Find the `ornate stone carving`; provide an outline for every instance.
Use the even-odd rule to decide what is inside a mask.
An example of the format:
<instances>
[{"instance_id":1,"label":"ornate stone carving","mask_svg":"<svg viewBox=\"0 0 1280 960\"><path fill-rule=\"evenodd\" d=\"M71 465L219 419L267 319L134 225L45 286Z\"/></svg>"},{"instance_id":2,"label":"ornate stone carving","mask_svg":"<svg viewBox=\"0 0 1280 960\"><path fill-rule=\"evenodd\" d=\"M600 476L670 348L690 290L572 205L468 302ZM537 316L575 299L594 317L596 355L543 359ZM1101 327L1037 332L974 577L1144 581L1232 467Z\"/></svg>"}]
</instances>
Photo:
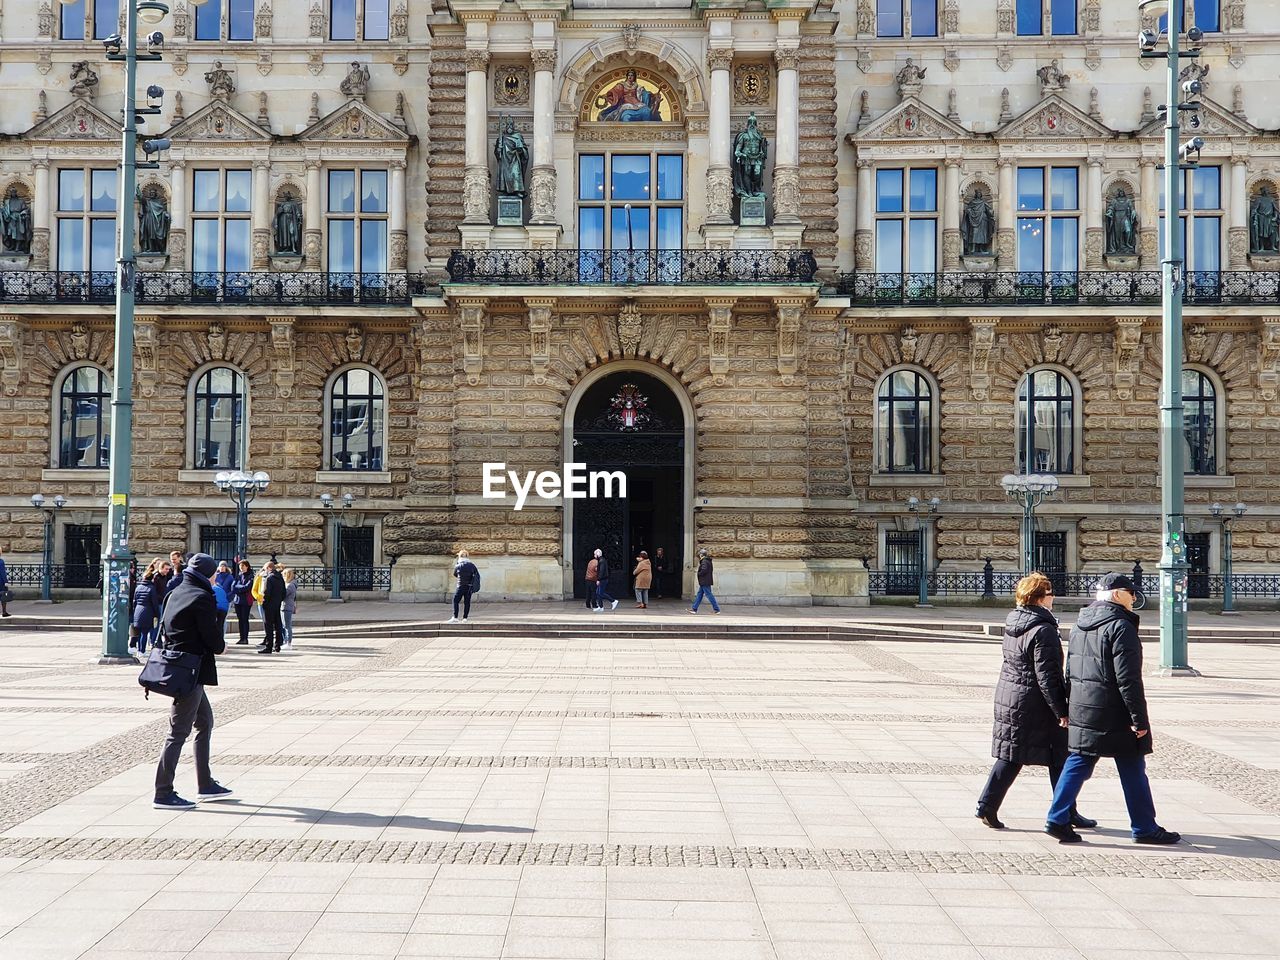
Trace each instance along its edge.
<instances>
[{"instance_id":1,"label":"ornate stone carving","mask_svg":"<svg viewBox=\"0 0 1280 960\"><path fill-rule=\"evenodd\" d=\"M717 383L722 383L729 370L729 340L732 322L733 299L707 299L707 305L709 320L710 344L709 368Z\"/></svg>"},{"instance_id":2,"label":"ornate stone carving","mask_svg":"<svg viewBox=\"0 0 1280 960\"><path fill-rule=\"evenodd\" d=\"M1086 229L1084 249L1086 269L1101 269L1104 262L1104 231L1100 228L1091 227Z\"/></svg>"},{"instance_id":3,"label":"ornate stone carving","mask_svg":"<svg viewBox=\"0 0 1280 960\"><path fill-rule=\"evenodd\" d=\"M270 49L261 49L258 54L257 63L258 72L264 77L270 74L273 68L272 54Z\"/></svg>"},{"instance_id":4,"label":"ornate stone carving","mask_svg":"<svg viewBox=\"0 0 1280 960\"><path fill-rule=\"evenodd\" d=\"M734 104L742 106L760 106L768 103L771 97L772 83L772 72L764 63L750 63L741 65L735 70L733 82Z\"/></svg>"},{"instance_id":5,"label":"ornate stone carving","mask_svg":"<svg viewBox=\"0 0 1280 960\"><path fill-rule=\"evenodd\" d=\"M483 327L486 303L485 299L465 299L458 302L459 329L462 339L463 367L468 383L473 385L478 384L483 365Z\"/></svg>"},{"instance_id":6,"label":"ornate stone carving","mask_svg":"<svg viewBox=\"0 0 1280 960\"><path fill-rule=\"evenodd\" d=\"M363 331L358 325L353 324L348 326L344 337L344 341L349 361L354 362L361 360L365 343Z\"/></svg>"},{"instance_id":7,"label":"ornate stone carving","mask_svg":"<svg viewBox=\"0 0 1280 960\"><path fill-rule=\"evenodd\" d=\"M1259 337L1259 365L1258 380L1259 394L1264 401L1275 401L1280 394L1280 315L1260 318Z\"/></svg>"},{"instance_id":8,"label":"ornate stone carving","mask_svg":"<svg viewBox=\"0 0 1280 960\"><path fill-rule=\"evenodd\" d=\"M1000 100L1000 112L998 121L1002 124L1012 121L1012 113L1010 95L1010 90L1006 87L1001 89Z\"/></svg>"},{"instance_id":9,"label":"ornate stone carving","mask_svg":"<svg viewBox=\"0 0 1280 960\"><path fill-rule=\"evenodd\" d=\"M393 70L397 76L403 76L407 73L409 66L409 61L406 53L402 52L397 54L392 63Z\"/></svg>"},{"instance_id":10,"label":"ornate stone carving","mask_svg":"<svg viewBox=\"0 0 1280 960\"><path fill-rule=\"evenodd\" d=\"M709 223L726 224L732 222L733 181L728 167L714 167L708 170L707 179L707 219Z\"/></svg>"},{"instance_id":11,"label":"ornate stone carving","mask_svg":"<svg viewBox=\"0 0 1280 960\"><path fill-rule=\"evenodd\" d=\"M531 365L535 384L545 384L549 372L551 355L550 337L554 304L553 300L535 300L526 298L530 335Z\"/></svg>"},{"instance_id":12,"label":"ornate stone carving","mask_svg":"<svg viewBox=\"0 0 1280 960\"><path fill-rule=\"evenodd\" d=\"M38 56L36 67L38 72L42 75L47 75L52 68L52 59L50 50L46 48L41 50Z\"/></svg>"},{"instance_id":13,"label":"ornate stone carving","mask_svg":"<svg viewBox=\"0 0 1280 960\"><path fill-rule=\"evenodd\" d=\"M1232 42L1228 42L1224 44L1224 48L1229 65L1238 70L1246 63L1245 48L1243 44Z\"/></svg>"},{"instance_id":14,"label":"ornate stone carving","mask_svg":"<svg viewBox=\"0 0 1280 960\"><path fill-rule=\"evenodd\" d=\"M309 37L314 40L324 40L326 33L326 16L324 5L318 0L314 0L310 8L308 16L309 24Z\"/></svg>"},{"instance_id":15,"label":"ornate stone carving","mask_svg":"<svg viewBox=\"0 0 1280 960\"><path fill-rule=\"evenodd\" d=\"M319 93L312 92L310 101L311 105L308 121L309 125L320 122L319 101Z\"/></svg>"},{"instance_id":16,"label":"ornate stone carving","mask_svg":"<svg viewBox=\"0 0 1280 960\"><path fill-rule=\"evenodd\" d=\"M1008 45L1001 45L997 51L996 64L1002 72L1008 72L1013 63L1012 51Z\"/></svg>"},{"instance_id":17,"label":"ornate stone carving","mask_svg":"<svg viewBox=\"0 0 1280 960\"><path fill-rule=\"evenodd\" d=\"M948 89L947 112L947 118L955 122L959 122L958 105L958 96L955 87Z\"/></svg>"},{"instance_id":18,"label":"ornate stone carving","mask_svg":"<svg viewBox=\"0 0 1280 960\"><path fill-rule=\"evenodd\" d=\"M358 61L352 61L349 66L348 73L341 82L339 88L341 93L348 98L363 101L367 94L371 77L368 66Z\"/></svg>"},{"instance_id":19,"label":"ornate stone carving","mask_svg":"<svg viewBox=\"0 0 1280 960\"><path fill-rule=\"evenodd\" d=\"M270 39L272 35L273 23L273 15L270 0L260 0L257 12L255 16L255 40Z\"/></svg>"},{"instance_id":20,"label":"ornate stone carving","mask_svg":"<svg viewBox=\"0 0 1280 960\"><path fill-rule=\"evenodd\" d=\"M949 47L944 49L943 65L946 70L953 73L959 68L960 62L959 48Z\"/></svg>"},{"instance_id":21,"label":"ornate stone carving","mask_svg":"<svg viewBox=\"0 0 1280 960\"><path fill-rule=\"evenodd\" d=\"M48 270L50 263L50 232L48 227L37 227L34 231L30 268L37 270Z\"/></svg>"},{"instance_id":22,"label":"ornate stone carving","mask_svg":"<svg viewBox=\"0 0 1280 960\"><path fill-rule=\"evenodd\" d=\"M1143 107L1140 119L1140 124L1145 125L1155 119L1152 90L1151 86L1145 86L1143 93Z\"/></svg>"},{"instance_id":23,"label":"ornate stone carving","mask_svg":"<svg viewBox=\"0 0 1280 960\"><path fill-rule=\"evenodd\" d=\"M307 228L304 232L303 255L303 269L307 271L319 271L321 263L321 230L317 228Z\"/></svg>"},{"instance_id":24,"label":"ornate stone carving","mask_svg":"<svg viewBox=\"0 0 1280 960\"><path fill-rule=\"evenodd\" d=\"M530 174L530 222L535 223L556 223L556 212L557 175L554 166L545 164L532 167Z\"/></svg>"},{"instance_id":25,"label":"ornate stone carving","mask_svg":"<svg viewBox=\"0 0 1280 960\"><path fill-rule=\"evenodd\" d=\"M173 228L170 233L169 242L169 250L170 262L176 264L185 264L186 260L186 233L185 229L177 228Z\"/></svg>"},{"instance_id":26,"label":"ornate stone carving","mask_svg":"<svg viewBox=\"0 0 1280 960\"><path fill-rule=\"evenodd\" d=\"M34 117L35 122L39 123L48 118L48 103L46 91L40 90L38 95L37 108Z\"/></svg>"},{"instance_id":27,"label":"ornate stone carving","mask_svg":"<svg viewBox=\"0 0 1280 960\"><path fill-rule=\"evenodd\" d=\"M402 40L407 39L408 31L408 13L405 0L400 0L390 18L390 37L394 40Z\"/></svg>"},{"instance_id":28,"label":"ornate stone carving","mask_svg":"<svg viewBox=\"0 0 1280 960\"><path fill-rule=\"evenodd\" d=\"M1137 380L1141 353L1141 344L1143 320L1139 318L1116 318L1114 337L1114 391L1116 399L1125 400L1132 399Z\"/></svg>"},{"instance_id":29,"label":"ornate stone carving","mask_svg":"<svg viewBox=\"0 0 1280 960\"><path fill-rule=\"evenodd\" d=\"M907 326L901 332L899 342L899 350L902 363L910 364L915 362L919 339L916 329L911 326Z\"/></svg>"},{"instance_id":30,"label":"ornate stone carving","mask_svg":"<svg viewBox=\"0 0 1280 960\"><path fill-rule=\"evenodd\" d=\"M270 317L272 358L271 366L279 397L288 399L292 396L296 375L296 350L294 317Z\"/></svg>"},{"instance_id":31,"label":"ornate stone carving","mask_svg":"<svg viewBox=\"0 0 1280 960\"><path fill-rule=\"evenodd\" d=\"M151 316L137 316L134 322L135 373L143 396L148 398L154 396L158 379L159 339L159 329L158 318Z\"/></svg>"},{"instance_id":32,"label":"ornate stone carving","mask_svg":"<svg viewBox=\"0 0 1280 960\"><path fill-rule=\"evenodd\" d=\"M1042 338L1043 346L1043 354L1045 362L1054 363L1059 360L1063 344L1063 334L1058 324L1050 324L1044 329Z\"/></svg>"},{"instance_id":33,"label":"ornate stone carving","mask_svg":"<svg viewBox=\"0 0 1280 960\"><path fill-rule=\"evenodd\" d=\"M1237 83L1233 86L1232 107L1232 112L1234 116L1243 121L1247 121L1247 116L1245 112L1243 86Z\"/></svg>"},{"instance_id":34,"label":"ornate stone carving","mask_svg":"<svg viewBox=\"0 0 1280 960\"><path fill-rule=\"evenodd\" d=\"M543 71L554 72L557 66L558 58L556 49L552 48L537 48L532 50L530 55L534 71Z\"/></svg>"},{"instance_id":35,"label":"ornate stone carving","mask_svg":"<svg viewBox=\"0 0 1280 960\"><path fill-rule=\"evenodd\" d=\"M215 360L225 358L226 338L225 329L221 323L214 321L209 324L206 336L209 358Z\"/></svg>"},{"instance_id":36,"label":"ornate stone carving","mask_svg":"<svg viewBox=\"0 0 1280 960\"><path fill-rule=\"evenodd\" d=\"M313 49L308 54L307 66L309 71L314 76L318 76L324 71L324 60L323 53L318 49Z\"/></svg>"},{"instance_id":37,"label":"ornate stone carving","mask_svg":"<svg viewBox=\"0 0 1280 960\"><path fill-rule=\"evenodd\" d=\"M493 99L496 104L503 106L520 106L529 104L530 89L529 68L520 65L506 64L495 69L493 81Z\"/></svg>"},{"instance_id":38,"label":"ornate stone carving","mask_svg":"<svg viewBox=\"0 0 1280 960\"><path fill-rule=\"evenodd\" d=\"M1243 30L1245 26L1245 9L1246 5L1245 0L1229 0L1224 11L1225 15L1225 22L1228 29L1235 30Z\"/></svg>"},{"instance_id":39,"label":"ornate stone carving","mask_svg":"<svg viewBox=\"0 0 1280 960\"><path fill-rule=\"evenodd\" d=\"M49 0L43 0L38 11L38 37L41 39L51 39L54 37L55 19Z\"/></svg>"},{"instance_id":40,"label":"ornate stone carving","mask_svg":"<svg viewBox=\"0 0 1280 960\"><path fill-rule=\"evenodd\" d=\"M1100 29L1101 0L1085 0L1081 13L1081 30L1087 34L1098 33Z\"/></svg>"},{"instance_id":41,"label":"ornate stone carving","mask_svg":"<svg viewBox=\"0 0 1280 960\"><path fill-rule=\"evenodd\" d=\"M1094 71L1098 70L1102 64L1102 58L1100 48L1096 45L1090 44L1085 47L1085 55L1084 60L1086 65L1089 70Z\"/></svg>"},{"instance_id":42,"label":"ornate stone carving","mask_svg":"<svg viewBox=\"0 0 1280 960\"><path fill-rule=\"evenodd\" d=\"M857 131L865 128L870 122L869 91L866 89L862 89L859 95L859 111L856 126Z\"/></svg>"},{"instance_id":43,"label":"ornate stone carving","mask_svg":"<svg viewBox=\"0 0 1280 960\"><path fill-rule=\"evenodd\" d=\"M778 333L778 373L786 379L796 375L799 365L799 338L805 306L804 301L778 301L776 305Z\"/></svg>"},{"instance_id":44,"label":"ornate stone carving","mask_svg":"<svg viewBox=\"0 0 1280 960\"><path fill-rule=\"evenodd\" d=\"M180 76L184 76L188 68L188 62L186 52L182 50L177 50L173 52L171 61L171 68L176 75Z\"/></svg>"},{"instance_id":45,"label":"ornate stone carving","mask_svg":"<svg viewBox=\"0 0 1280 960\"><path fill-rule=\"evenodd\" d=\"M943 35L956 34L960 32L959 21L959 0L946 0L943 7L940 27Z\"/></svg>"},{"instance_id":46,"label":"ornate stone carving","mask_svg":"<svg viewBox=\"0 0 1280 960\"><path fill-rule=\"evenodd\" d=\"M98 76L86 59L72 63L70 76L71 82L70 92L75 97L92 100L96 94L99 81Z\"/></svg>"},{"instance_id":47,"label":"ornate stone carving","mask_svg":"<svg viewBox=\"0 0 1280 960\"><path fill-rule=\"evenodd\" d=\"M1195 363L1203 362L1205 358L1205 350L1208 340L1208 336L1206 328L1202 323L1191 326L1184 339L1184 346L1185 358L1188 362Z\"/></svg>"},{"instance_id":48,"label":"ornate stone carving","mask_svg":"<svg viewBox=\"0 0 1280 960\"><path fill-rule=\"evenodd\" d=\"M706 54L707 71L712 72L719 70L730 70L733 64L734 52L732 47L709 47Z\"/></svg>"},{"instance_id":49,"label":"ornate stone carving","mask_svg":"<svg viewBox=\"0 0 1280 960\"><path fill-rule=\"evenodd\" d=\"M72 359L85 359L88 355L90 340L89 328L83 321L77 321L72 324L69 336Z\"/></svg>"},{"instance_id":50,"label":"ornate stone carving","mask_svg":"<svg viewBox=\"0 0 1280 960\"><path fill-rule=\"evenodd\" d=\"M869 73L873 66L873 61L870 49L865 47L860 47L855 49L856 64L861 73Z\"/></svg>"},{"instance_id":51,"label":"ornate stone carving","mask_svg":"<svg viewBox=\"0 0 1280 960\"><path fill-rule=\"evenodd\" d=\"M798 221L800 212L800 194L799 171L798 167L774 167L774 209L775 221Z\"/></svg>"},{"instance_id":52,"label":"ornate stone carving","mask_svg":"<svg viewBox=\"0 0 1280 960\"><path fill-rule=\"evenodd\" d=\"M1061 93L1070 82L1070 77L1060 68L1058 59L1054 59L1048 64L1039 68L1036 72L1041 84L1041 91L1043 97L1053 93Z\"/></svg>"},{"instance_id":53,"label":"ornate stone carving","mask_svg":"<svg viewBox=\"0 0 1280 960\"><path fill-rule=\"evenodd\" d=\"M1249 270L1249 241L1250 229L1246 227L1233 227L1228 229L1228 269L1233 270Z\"/></svg>"},{"instance_id":54,"label":"ornate stone carving","mask_svg":"<svg viewBox=\"0 0 1280 960\"><path fill-rule=\"evenodd\" d=\"M173 10L174 36L177 39L185 39L189 36L190 14L188 6L180 2L175 5Z\"/></svg>"},{"instance_id":55,"label":"ornate stone carving","mask_svg":"<svg viewBox=\"0 0 1280 960\"><path fill-rule=\"evenodd\" d=\"M855 265L857 270L869 271L873 269L873 247L871 231L863 230L855 231L854 243Z\"/></svg>"},{"instance_id":56,"label":"ornate stone carving","mask_svg":"<svg viewBox=\"0 0 1280 960\"><path fill-rule=\"evenodd\" d=\"M991 380L988 370L989 358L995 343L995 337L998 320L994 318L970 318L970 381L971 395L974 400L983 401L988 399Z\"/></svg>"},{"instance_id":57,"label":"ornate stone carving","mask_svg":"<svg viewBox=\"0 0 1280 960\"><path fill-rule=\"evenodd\" d=\"M479 71L487 71L490 58L489 51L481 49L468 49L465 54L465 59L466 69L468 72Z\"/></svg>"},{"instance_id":58,"label":"ornate stone carving","mask_svg":"<svg viewBox=\"0 0 1280 960\"><path fill-rule=\"evenodd\" d=\"M1010 34L1014 32L1015 24L1013 0L998 0L997 7L997 18L996 25L997 33Z\"/></svg>"},{"instance_id":59,"label":"ornate stone carving","mask_svg":"<svg viewBox=\"0 0 1280 960\"><path fill-rule=\"evenodd\" d=\"M921 68L915 64L913 58L908 57L905 64L896 74L895 79L900 99L908 97L918 97L922 90L924 79L927 69Z\"/></svg>"},{"instance_id":60,"label":"ornate stone carving","mask_svg":"<svg viewBox=\"0 0 1280 960\"><path fill-rule=\"evenodd\" d=\"M17 315L0 315L0 382L6 395L13 396L17 391L23 379L24 341L25 325Z\"/></svg>"},{"instance_id":61,"label":"ornate stone carving","mask_svg":"<svg viewBox=\"0 0 1280 960\"><path fill-rule=\"evenodd\" d=\"M407 230L394 230L390 232L389 245L389 270L396 272L407 270L408 241Z\"/></svg>"},{"instance_id":62,"label":"ornate stone carving","mask_svg":"<svg viewBox=\"0 0 1280 960\"><path fill-rule=\"evenodd\" d=\"M797 70L799 66L799 51L797 47L780 47L775 50L774 55L775 63L778 70Z\"/></svg>"},{"instance_id":63,"label":"ornate stone carving","mask_svg":"<svg viewBox=\"0 0 1280 960\"><path fill-rule=\"evenodd\" d=\"M257 124L265 130L270 131L271 126L268 109L268 95L266 91L260 91L258 97L258 113L256 119Z\"/></svg>"},{"instance_id":64,"label":"ornate stone carving","mask_svg":"<svg viewBox=\"0 0 1280 960\"><path fill-rule=\"evenodd\" d=\"M1090 117L1101 122L1101 115L1099 99L1099 92L1097 87L1092 87L1090 91L1088 113Z\"/></svg>"},{"instance_id":65,"label":"ornate stone carving","mask_svg":"<svg viewBox=\"0 0 1280 960\"><path fill-rule=\"evenodd\" d=\"M638 50L638 45L641 33L641 29L639 23L634 21L623 24L621 32L627 56L629 60L633 60Z\"/></svg>"},{"instance_id":66,"label":"ornate stone carving","mask_svg":"<svg viewBox=\"0 0 1280 960\"><path fill-rule=\"evenodd\" d=\"M266 228L254 228L252 232L251 243L252 269L258 271L269 269L270 259L270 231Z\"/></svg>"},{"instance_id":67,"label":"ornate stone carving","mask_svg":"<svg viewBox=\"0 0 1280 960\"><path fill-rule=\"evenodd\" d=\"M204 74L204 79L209 87L209 93L212 98L227 101L235 91L235 84L230 72L223 68L222 60L216 60L211 70Z\"/></svg>"},{"instance_id":68,"label":"ornate stone carving","mask_svg":"<svg viewBox=\"0 0 1280 960\"><path fill-rule=\"evenodd\" d=\"M624 356L633 357L637 354L641 342L643 331L642 317L639 309L633 301L629 300L620 308L617 320L617 329L620 348Z\"/></svg>"},{"instance_id":69,"label":"ornate stone carving","mask_svg":"<svg viewBox=\"0 0 1280 960\"><path fill-rule=\"evenodd\" d=\"M876 10L874 0L858 0L856 29L859 35L876 36Z\"/></svg>"}]
</instances>

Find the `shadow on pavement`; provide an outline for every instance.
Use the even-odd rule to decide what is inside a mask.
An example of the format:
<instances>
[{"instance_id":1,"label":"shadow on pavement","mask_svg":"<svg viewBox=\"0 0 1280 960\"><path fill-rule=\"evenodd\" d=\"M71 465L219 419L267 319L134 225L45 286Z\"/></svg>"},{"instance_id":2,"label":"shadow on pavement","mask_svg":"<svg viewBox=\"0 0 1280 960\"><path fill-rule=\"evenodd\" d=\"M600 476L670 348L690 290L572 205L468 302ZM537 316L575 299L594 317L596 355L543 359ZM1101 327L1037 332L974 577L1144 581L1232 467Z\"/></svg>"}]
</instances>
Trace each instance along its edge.
<instances>
[{"instance_id":1,"label":"shadow on pavement","mask_svg":"<svg viewBox=\"0 0 1280 960\"><path fill-rule=\"evenodd\" d=\"M255 804L246 803L238 799L230 799L214 804L205 804L199 808L202 812L223 813L309 821L317 823L357 826L377 821L384 827L399 827L453 833L495 833L534 834L534 828L527 827L462 823L416 816L376 814L285 805Z\"/></svg>"}]
</instances>

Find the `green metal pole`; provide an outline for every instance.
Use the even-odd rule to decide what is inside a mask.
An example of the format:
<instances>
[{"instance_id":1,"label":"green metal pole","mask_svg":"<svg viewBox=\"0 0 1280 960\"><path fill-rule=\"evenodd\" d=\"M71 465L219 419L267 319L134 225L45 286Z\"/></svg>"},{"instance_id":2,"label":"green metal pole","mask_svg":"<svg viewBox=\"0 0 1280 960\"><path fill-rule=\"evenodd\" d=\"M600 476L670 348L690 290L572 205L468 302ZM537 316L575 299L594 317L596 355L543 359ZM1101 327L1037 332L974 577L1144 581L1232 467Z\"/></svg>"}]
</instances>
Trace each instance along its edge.
<instances>
[{"instance_id":1,"label":"green metal pole","mask_svg":"<svg viewBox=\"0 0 1280 960\"><path fill-rule=\"evenodd\" d=\"M1181 386L1183 343L1182 295L1186 279L1182 251L1180 143L1179 118L1179 41L1184 22L1185 0L1171 0L1168 19L1168 51L1166 79L1165 196L1165 244L1162 272L1161 496L1163 546L1160 564L1160 670L1188 672L1187 631L1187 570L1185 549L1184 486L1184 413Z\"/></svg>"},{"instance_id":2,"label":"green metal pole","mask_svg":"<svg viewBox=\"0 0 1280 960\"><path fill-rule=\"evenodd\" d=\"M1223 600L1222 613L1234 613L1234 599L1232 587L1232 536L1230 519L1226 519L1223 524L1224 538L1223 577Z\"/></svg>"},{"instance_id":3,"label":"green metal pole","mask_svg":"<svg viewBox=\"0 0 1280 960\"><path fill-rule=\"evenodd\" d=\"M919 558L918 585L918 607L929 607L928 594L927 573L929 524L925 514L920 514L918 527L919 533L919 545L918 554Z\"/></svg>"},{"instance_id":4,"label":"green metal pole","mask_svg":"<svg viewBox=\"0 0 1280 960\"><path fill-rule=\"evenodd\" d=\"M106 569L103 581L103 645L100 663L134 663L129 653L129 573L133 557L129 544L129 510L131 463L135 256L134 245L134 210L136 187L136 137L137 13L135 0L124 0L126 14L124 36L125 72L121 174L119 183L117 221L119 236L113 371L114 381L111 408L110 471L108 510L109 544L103 558Z\"/></svg>"},{"instance_id":5,"label":"green metal pole","mask_svg":"<svg viewBox=\"0 0 1280 960\"><path fill-rule=\"evenodd\" d=\"M45 602L51 602L52 562L53 558L52 541L52 534L54 522L54 515L52 511L42 511L44 515L44 530L42 558L41 599Z\"/></svg>"},{"instance_id":6,"label":"green metal pole","mask_svg":"<svg viewBox=\"0 0 1280 960\"><path fill-rule=\"evenodd\" d=\"M331 601L341 601L340 569L341 551L341 535L342 528L340 515L335 513L332 540L332 554Z\"/></svg>"},{"instance_id":7,"label":"green metal pole","mask_svg":"<svg viewBox=\"0 0 1280 960\"><path fill-rule=\"evenodd\" d=\"M1023 576L1032 572L1034 564L1034 508L1033 499L1034 495L1029 492L1025 494L1023 525L1024 529L1023 562Z\"/></svg>"}]
</instances>

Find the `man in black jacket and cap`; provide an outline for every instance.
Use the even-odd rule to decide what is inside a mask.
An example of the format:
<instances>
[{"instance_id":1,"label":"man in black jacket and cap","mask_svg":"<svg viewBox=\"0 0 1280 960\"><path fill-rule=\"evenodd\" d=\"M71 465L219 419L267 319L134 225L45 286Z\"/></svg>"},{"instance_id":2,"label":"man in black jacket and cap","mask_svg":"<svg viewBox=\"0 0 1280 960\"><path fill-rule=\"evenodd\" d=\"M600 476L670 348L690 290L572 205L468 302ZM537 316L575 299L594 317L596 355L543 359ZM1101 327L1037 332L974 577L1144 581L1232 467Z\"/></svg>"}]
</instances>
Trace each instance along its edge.
<instances>
[{"instance_id":1,"label":"man in black jacket and cap","mask_svg":"<svg viewBox=\"0 0 1280 960\"><path fill-rule=\"evenodd\" d=\"M1127 576L1114 572L1102 578L1095 603L1081 611L1069 638L1066 676L1069 684L1068 758L1058 780L1044 831L1064 843L1080 842L1082 837L1071 828L1071 810L1085 781L1089 779L1099 757L1111 757L1115 761L1129 814L1134 842L1148 844L1173 844L1180 841L1181 835L1158 826L1144 758L1153 751L1142 673L1142 651L1138 631L1139 617L1132 611L1136 587Z\"/></svg>"},{"instance_id":2,"label":"man in black jacket and cap","mask_svg":"<svg viewBox=\"0 0 1280 960\"><path fill-rule=\"evenodd\" d=\"M255 651L260 654L270 654L274 652L280 652L284 637L282 613L282 607L286 592L286 585L274 561L268 561L264 566L262 610L264 623L264 642Z\"/></svg>"},{"instance_id":3,"label":"man in black jacket and cap","mask_svg":"<svg viewBox=\"0 0 1280 960\"><path fill-rule=\"evenodd\" d=\"M216 570L216 561L208 554L195 554L188 561L180 581L167 595L162 616L167 645L172 649L202 656L198 683L188 695L173 700L170 717L170 730L162 752L156 774L154 808L175 810L190 809L196 805L177 794L174 788L175 774L183 746L194 726L196 733L194 751L199 801L228 799L234 792L213 780L210 768L210 745L214 719L205 686L218 686L215 656L225 651L224 633L219 627L216 604L210 580Z\"/></svg>"}]
</instances>

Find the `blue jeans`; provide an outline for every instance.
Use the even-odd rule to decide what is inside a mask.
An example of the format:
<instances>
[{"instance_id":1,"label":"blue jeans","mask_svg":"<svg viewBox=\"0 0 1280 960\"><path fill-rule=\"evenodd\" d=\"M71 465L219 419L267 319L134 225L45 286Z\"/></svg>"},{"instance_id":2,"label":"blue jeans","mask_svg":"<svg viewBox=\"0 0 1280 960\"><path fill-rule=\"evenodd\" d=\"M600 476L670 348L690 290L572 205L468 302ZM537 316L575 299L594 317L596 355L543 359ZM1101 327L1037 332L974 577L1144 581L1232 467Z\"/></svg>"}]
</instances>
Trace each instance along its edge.
<instances>
[{"instance_id":1,"label":"blue jeans","mask_svg":"<svg viewBox=\"0 0 1280 960\"><path fill-rule=\"evenodd\" d=\"M1136 837L1153 833L1159 829L1143 756L1114 758L1130 818L1132 835ZM1083 785L1091 776L1099 758L1074 753L1069 756L1059 777L1052 802L1046 818L1049 823L1061 826L1069 824L1073 807Z\"/></svg>"},{"instance_id":2,"label":"blue jeans","mask_svg":"<svg viewBox=\"0 0 1280 960\"><path fill-rule=\"evenodd\" d=\"M709 600L715 612L720 612L720 609L710 586L702 586L700 585L696 596L692 604L692 610L696 612L704 596Z\"/></svg>"},{"instance_id":3,"label":"blue jeans","mask_svg":"<svg viewBox=\"0 0 1280 960\"><path fill-rule=\"evenodd\" d=\"M608 593L608 580L598 580L596 586L596 603L598 607L602 607L606 601L612 602L616 599Z\"/></svg>"},{"instance_id":4,"label":"blue jeans","mask_svg":"<svg viewBox=\"0 0 1280 960\"><path fill-rule=\"evenodd\" d=\"M283 618L285 642L291 646L293 638L293 621L294 611L284 609L282 613Z\"/></svg>"}]
</instances>

